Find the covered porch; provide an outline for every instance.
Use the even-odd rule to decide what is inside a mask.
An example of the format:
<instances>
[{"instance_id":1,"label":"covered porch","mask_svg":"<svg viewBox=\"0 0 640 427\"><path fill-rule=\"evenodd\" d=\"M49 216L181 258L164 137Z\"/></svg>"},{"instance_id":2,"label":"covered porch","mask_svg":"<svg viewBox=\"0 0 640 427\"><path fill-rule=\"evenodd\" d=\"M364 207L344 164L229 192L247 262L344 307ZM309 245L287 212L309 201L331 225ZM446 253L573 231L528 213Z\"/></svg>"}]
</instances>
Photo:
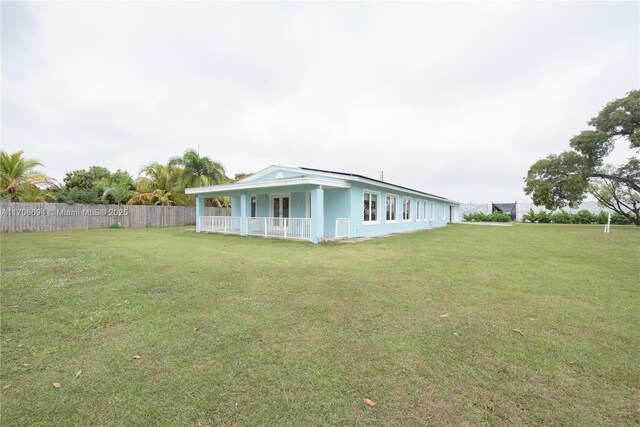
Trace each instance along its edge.
<instances>
[{"instance_id":1,"label":"covered porch","mask_svg":"<svg viewBox=\"0 0 640 427\"><path fill-rule=\"evenodd\" d=\"M325 211L325 197L328 190L347 189L351 186L345 181L312 177L284 178L262 182L238 182L230 184L207 187L187 189L187 194L196 194L196 231L229 234L310 241L316 243L326 238L342 238L349 237L349 218L327 218ZM205 199L220 196L231 196L231 216L204 216ZM332 234L328 236L325 220L331 221Z\"/></svg>"}]
</instances>

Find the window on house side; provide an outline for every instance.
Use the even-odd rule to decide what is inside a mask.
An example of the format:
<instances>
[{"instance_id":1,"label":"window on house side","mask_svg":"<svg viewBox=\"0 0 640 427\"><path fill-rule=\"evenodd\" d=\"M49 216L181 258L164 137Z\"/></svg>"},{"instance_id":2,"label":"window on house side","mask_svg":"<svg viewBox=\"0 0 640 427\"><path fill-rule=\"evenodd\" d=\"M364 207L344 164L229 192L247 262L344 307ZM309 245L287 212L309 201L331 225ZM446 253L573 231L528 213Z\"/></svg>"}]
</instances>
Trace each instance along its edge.
<instances>
[{"instance_id":1,"label":"window on house side","mask_svg":"<svg viewBox=\"0 0 640 427\"><path fill-rule=\"evenodd\" d=\"M416 221L420 221L421 219L421 209L422 201L418 200L416 200Z\"/></svg>"},{"instance_id":2,"label":"window on house side","mask_svg":"<svg viewBox=\"0 0 640 427\"><path fill-rule=\"evenodd\" d=\"M386 195L386 222L397 222L398 197L394 195Z\"/></svg>"},{"instance_id":3,"label":"window on house side","mask_svg":"<svg viewBox=\"0 0 640 427\"><path fill-rule=\"evenodd\" d=\"M435 203L433 202L431 202L431 221L434 221L435 217Z\"/></svg>"},{"instance_id":4,"label":"window on house side","mask_svg":"<svg viewBox=\"0 0 640 427\"><path fill-rule=\"evenodd\" d=\"M378 202L379 194L374 192L364 191L364 203L363 218L363 222L368 223L373 223L378 222L377 215Z\"/></svg>"},{"instance_id":5,"label":"window on house side","mask_svg":"<svg viewBox=\"0 0 640 427\"><path fill-rule=\"evenodd\" d=\"M411 219L411 198L405 197L403 199L403 221L410 221Z\"/></svg>"}]
</instances>

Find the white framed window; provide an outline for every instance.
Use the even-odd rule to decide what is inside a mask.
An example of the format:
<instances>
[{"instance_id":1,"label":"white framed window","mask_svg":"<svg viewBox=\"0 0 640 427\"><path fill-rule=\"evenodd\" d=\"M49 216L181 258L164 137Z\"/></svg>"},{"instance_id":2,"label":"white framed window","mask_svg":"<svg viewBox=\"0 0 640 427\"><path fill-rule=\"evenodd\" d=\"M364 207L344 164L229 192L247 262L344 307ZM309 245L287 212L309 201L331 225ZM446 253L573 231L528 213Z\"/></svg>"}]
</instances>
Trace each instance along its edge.
<instances>
[{"instance_id":1,"label":"white framed window","mask_svg":"<svg viewBox=\"0 0 640 427\"><path fill-rule=\"evenodd\" d=\"M380 193L368 190L364 190L363 195L364 202L363 207L363 224L370 224L379 223L378 212L378 202L380 198Z\"/></svg>"},{"instance_id":2,"label":"white framed window","mask_svg":"<svg viewBox=\"0 0 640 427\"><path fill-rule=\"evenodd\" d=\"M398 200L398 196L389 194L386 197L386 222L394 223L398 221L398 211L399 205Z\"/></svg>"},{"instance_id":3,"label":"white framed window","mask_svg":"<svg viewBox=\"0 0 640 427\"><path fill-rule=\"evenodd\" d=\"M442 207L443 208L442 211L443 215L442 219L445 220L446 220L446 206L443 202Z\"/></svg>"},{"instance_id":4,"label":"white framed window","mask_svg":"<svg viewBox=\"0 0 640 427\"><path fill-rule=\"evenodd\" d=\"M428 201L425 200L423 203L423 217L424 221L427 221L428 219Z\"/></svg>"},{"instance_id":5,"label":"white framed window","mask_svg":"<svg viewBox=\"0 0 640 427\"><path fill-rule=\"evenodd\" d=\"M431 215L431 221L434 221L435 219L435 202L432 201L431 203L431 207L430 211Z\"/></svg>"},{"instance_id":6,"label":"white framed window","mask_svg":"<svg viewBox=\"0 0 640 427\"><path fill-rule=\"evenodd\" d=\"M421 211L422 201L420 200L416 200L416 216L415 214L416 221L421 221Z\"/></svg>"},{"instance_id":7,"label":"white framed window","mask_svg":"<svg viewBox=\"0 0 640 427\"><path fill-rule=\"evenodd\" d=\"M403 197L403 221L410 221L411 219L411 205L412 199L408 197Z\"/></svg>"}]
</instances>

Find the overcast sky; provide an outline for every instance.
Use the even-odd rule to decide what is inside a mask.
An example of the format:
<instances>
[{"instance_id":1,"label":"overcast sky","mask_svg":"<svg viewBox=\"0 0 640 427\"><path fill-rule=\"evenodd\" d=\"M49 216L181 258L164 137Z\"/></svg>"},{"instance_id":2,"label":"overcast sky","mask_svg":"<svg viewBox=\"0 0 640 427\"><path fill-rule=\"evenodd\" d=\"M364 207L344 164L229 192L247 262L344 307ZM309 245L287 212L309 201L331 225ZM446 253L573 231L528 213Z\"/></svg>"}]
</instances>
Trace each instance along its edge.
<instances>
[{"instance_id":1,"label":"overcast sky","mask_svg":"<svg viewBox=\"0 0 640 427\"><path fill-rule=\"evenodd\" d=\"M2 149L11 152L19 150L43 163L45 172L62 182L65 172L95 165L127 170L135 177L146 162L164 162L190 148L200 148L200 153L223 163L229 176L239 172L255 172L271 164L313 167L361 174L377 178L383 169L384 180L464 202L529 201L521 189L528 167L539 158L568 148L568 143L606 103L640 86L640 3L416 2L291 3L287 2L43 2L1 2L2 93ZM620 149L615 155L622 159L635 153Z\"/></svg>"}]
</instances>

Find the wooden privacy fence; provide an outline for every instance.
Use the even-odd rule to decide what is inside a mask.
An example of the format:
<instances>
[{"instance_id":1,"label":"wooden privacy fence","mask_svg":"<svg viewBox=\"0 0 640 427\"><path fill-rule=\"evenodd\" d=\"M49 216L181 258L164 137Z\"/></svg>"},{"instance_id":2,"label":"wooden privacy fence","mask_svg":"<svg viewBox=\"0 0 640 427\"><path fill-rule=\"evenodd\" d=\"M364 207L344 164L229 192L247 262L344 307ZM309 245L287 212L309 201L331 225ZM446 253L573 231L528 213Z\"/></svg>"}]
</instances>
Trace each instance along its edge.
<instances>
[{"instance_id":1,"label":"wooden privacy fence","mask_svg":"<svg viewBox=\"0 0 640 427\"><path fill-rule=\"evenodd\" d=\"M124 227L137 228L182 226L195 224L196 212L194 206L154 206L132 205L99 205L48 203L25 203L0 201L0 232L45 231L77 230L110 227L117 223ZM206 207L204 215L213 216L225 216L230 215L230 208L222 208Z\"/></svg>"}]
</instances>

